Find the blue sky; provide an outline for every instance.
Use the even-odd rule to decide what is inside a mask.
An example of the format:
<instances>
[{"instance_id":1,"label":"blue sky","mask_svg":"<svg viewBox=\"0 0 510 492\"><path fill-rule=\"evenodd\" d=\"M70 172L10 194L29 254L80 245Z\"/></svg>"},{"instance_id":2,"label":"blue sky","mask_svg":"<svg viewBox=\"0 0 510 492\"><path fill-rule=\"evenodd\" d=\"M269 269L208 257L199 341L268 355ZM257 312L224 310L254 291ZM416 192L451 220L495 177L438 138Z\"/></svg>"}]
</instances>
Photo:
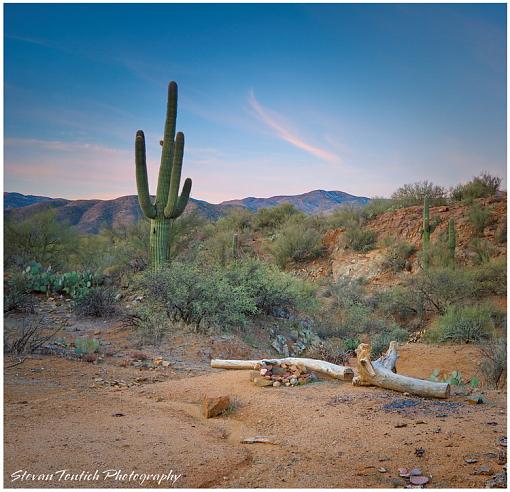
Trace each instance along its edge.
<instances>
[{"instance_id":1,"label":"blue sky","mask_svg":"<svg viewBox=\"0 0 510 492\"><path fill-rule=\"evenodd\" d=\"M364 196L388 196L401 184L425 179L451 186L485 170L506 178L506 4L328 5L92 4L5 4L5 91L4 190L69 198L110 198L136 193L134 170L134 136L137 129L145 130L152 192L156 190L167 83L174 79L179 85L178 129L186 134L183 176L193 177L193 197L213 202L242 197L300 193L315 189L340 190Z\"/></svg>"}]
</instances>

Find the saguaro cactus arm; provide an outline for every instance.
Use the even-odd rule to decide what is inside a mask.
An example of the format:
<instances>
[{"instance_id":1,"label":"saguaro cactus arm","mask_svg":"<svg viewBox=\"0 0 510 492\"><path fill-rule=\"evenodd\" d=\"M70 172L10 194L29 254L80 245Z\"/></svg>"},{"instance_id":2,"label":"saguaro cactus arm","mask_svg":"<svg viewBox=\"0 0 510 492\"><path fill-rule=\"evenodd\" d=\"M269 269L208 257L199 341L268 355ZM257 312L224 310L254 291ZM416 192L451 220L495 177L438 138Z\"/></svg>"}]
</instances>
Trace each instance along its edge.
<instances>
[{"instance_id":1,"label":"saguaro cactus arm","mask_svg":"<svg viewBox=\"0 0 510 492\"><path fill-rule=\"evenodd\" d=\"M192 184L191 178L186 178L183 187L181 194L179 197L175 206L171 212L168 217L173 219L179 217L183 212L188 202L190 195Z\"/></svg>"},{"instance_id":2,"label":"saguaro cactus arm","mask_svg":"<svg viewBox=\"0 0 510 492\"><path fill-rule=\"evenodd\" d=\"M136 177L137 187L139 202L141 208L146 217L153 218L156 216L156 209L152 203L149 192L147 172L146 157L145 140L143 131L139 130L136 135L135 142Z\"/></svg>"},{"instance_id":3,"label":"saguaro cactus arm","mask_svg":"<svg viewBox=\"0 0 510 492\"><path fill-rule=\"evenodd\" d=\"M174 149L173 163L171 173L169 190L167 203L164 212L166 218L175 218L181 215L188 201L191 188L191 180L188 178L185 182L181 196L179 198L179 188L181 176L184 147L184 136L180 131L176 137Z\"/></svg>"}]
</instances>

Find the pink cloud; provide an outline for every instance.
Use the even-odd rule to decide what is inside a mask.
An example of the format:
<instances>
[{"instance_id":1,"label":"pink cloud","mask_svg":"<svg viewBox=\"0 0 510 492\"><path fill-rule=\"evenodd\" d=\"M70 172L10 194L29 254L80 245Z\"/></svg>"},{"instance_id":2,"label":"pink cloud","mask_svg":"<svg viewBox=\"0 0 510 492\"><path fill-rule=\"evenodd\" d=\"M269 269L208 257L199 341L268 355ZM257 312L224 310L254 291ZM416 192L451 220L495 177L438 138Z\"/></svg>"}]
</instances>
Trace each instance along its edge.
<instances>
[{"instance_id":1,"label":"pink cloud","mask_svg":"<svg viewBox=\"0 0 510 492\"><path fill-rule=\"evenodd\" d=\"M248 100L251 107L256 113L257 115L266 125L275 130L278 136L285 141L315 156L327 161L332 161L339 162L340 160L339 156L325 149L309 144L287 127L280 121L282 119L278 115L262 106L257 100L253 92L251 90Z\"/></svg>"}]
</instances>

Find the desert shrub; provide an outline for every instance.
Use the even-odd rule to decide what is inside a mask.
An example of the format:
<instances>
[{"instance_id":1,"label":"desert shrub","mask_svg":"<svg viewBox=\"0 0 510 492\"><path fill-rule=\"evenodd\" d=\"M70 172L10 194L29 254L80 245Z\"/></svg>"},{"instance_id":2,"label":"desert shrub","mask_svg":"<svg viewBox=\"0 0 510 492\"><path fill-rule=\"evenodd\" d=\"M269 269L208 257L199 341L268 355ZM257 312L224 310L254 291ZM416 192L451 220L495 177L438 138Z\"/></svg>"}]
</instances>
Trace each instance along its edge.
<instances>
[{"instance_id":1,"label":"desert shrub","mask_svg":"<svg viewBox=\"0 0 510 492\"><path fill-rule=\"evenodd\" d=\"M387 211L397 209L397 205L394 200L380 197L374 197L365 205L361 208L360 213L363 218L368 220L373 219Z\"/></svg>"},{"instance_id":2,"label":"desert shrub","mask_svg":"<svg viewBox=\"0 0 510 492\"><path fill-rule=\"evenodd\" d=\"M498 243L502 244L507 242L507 226L506 221L498 227L495 233L495 241Z\"/></svg>"},{"instance_id":3,"label":"desert shrub","mask_svg":"<svg viewBox=\"0 0 510 492\"><path fill-rule=\"evenodd\" d=\"M489 262L491 257L494 253L495 249L492 243L484 239L478 238L474 238L470 240L468 247L470 252L473 254L473 257L475 264L481 264Z\"/></svg>"},{"instance_id":4,"label":"desert shrub","mask_svg":"<svg viewBox=\"0 0 510 492\"><path fill-rule=\"evenodd\" d=\"M416 251L416 247L404 241L398 240L393 240L390 244L387 251L383 264L384 267L394 272L402 271L406 266L407 261Z\"/></svg>"},{"instance_id":5,"label":"desert shrub","mask_svg":"<svg viewBox=\"0 0 510 492\"><path fill-rule=\"evenodd\" d=\"M475 296L480 297L494 295L506 295L507 271L507 264L506 257L500 257L492 260L472 270L471 274L473 282L475 286Z\"/></svg>"},{"instance_id":6,"label":"desert shrub","mask_svg":"<svg viewBox=\"0 0 510 492\"><path fill-rule=\"evenodd\" d=\"M345 227L344 238L345 245L355 251L364 252L369 251L374 248L377 237L376 233L372 230L365 227L358 223L351 222L350 224Z\"/></svg>"},{"instance_id":7,"label":"desert shrub","mask_svg":"<svg viewBox=\"0 0 510 492\"><path fill-rule=\"evenodd\" d=\"M422 316L424 312L424 305L423 296L405 287L398 286L380 291L376 295L377 306L383 314L393 317L400 321L407 321L416 316Z\"/></svg>"},{"instance_id":8,"label":"desert shrub","mask_svg":"<svg viewBox=\"0 0 510 492\"><path fill-rule=\"evenodd\" d=\"M163 339L169 328L169 321L166 313L157 306L149 305L151 306L142 306L137 309L133 317L133 321L135 325L142 344L147 344L155 346L159 346ZM136 357L141 360L146 360L147 356L143 359L141 353L137 353Z\"/></svg>"},{"instance_id":9,"label":"desert shrub","mask_svg":"<svg viewBox=\"0 0 510 492\"><path fill-rule=\"evenodd\" d=\"M5 220L4 235L4 261L6 265L24 266L31 261L39 262L44 265L50 265L55 269L64 268L77 249L78 235L70 226L57 220L55 211L49 210L34 215L25 221L16 221L9 219Z\"/></svg>"},{"instance_id":10,"label":"desert shrub","mask_svg":"<svg viewBox=\"0 0 510 492\"><path fill-rule=\"evenodd\" d=\"M4 312L16 310L33 313L35 308L35 300L31 293L32 289L28 277L22 272L17 272L17 271L5 278L4 283Z\"/></svg>"},{"instance_id":11,"label":"desert shrub","mask_svg":"<svg viewBox=\"0 0 510 492\"><path fill-rule=\"evenodd\" d=\"M391 325L393 326L388 327L385 331L378 333L371 338L371 354L372 358L377 358L387 350L391 341L403 342L407 340L408 336L408 332L406 330L395 324Z\"/></svg>"},{"instance_id":12,"label":"desert shrub","mask_svg":"<svg viewBox=\"0 0 510 492\"><path fill-rule=\"evenodd\" d=\"M283 225L291 216L300 215L304 215L292 205L288 203L283 203L274 207L266 208L262 208L257 211L254 217L254 226L258 229L276 229Z\"/></svg>"},{"instance_id":13,"label":"desert shrub","mask_svg":"<svg viewBox=\"0 0 510 492\"><path fill-rule=\"evenodd\" d=\"M4 337L4 351L8 353L14 353L19 355L27 353L32 353L39 349L46 343L50 341L58 332L62 330L62 326L53 327L49 330L45 328L45 319L40 316L35 318L22 318L20 326L16 326L5 330Z\"/></svg>"},{"instance_id":14,"label":"desert shrub","mask_svg":"<svg viewBox=\"0 0 510 492\"><path fill-rule=\"evenodd\" d=\"M81 246L83 250L80 257L89 258L91 254L95 254L101 263L94 268L88 267L88 260L82 260L82 268L90 268L96 271L100 271L110 276L115 280L119 280L145 270L148 265L148 249L150 228L148 220L144 218L134 224L106 229L102 230L93 247L102 247L103 251L86 250L85 244ZM174 222L174 227L180 227L181 217Z\"/></svg>"},{"instance_id":15,"label":"desert shrub","mask_svg":"<svg viewBox=\"0 0 510 492\"><path fill-rule=\"evenodd\" d=\"M482 207L480 204L475 202L470 207L468 211L468 219L474 230L475 234L479 235L483 234L484 230L491 222L491 213L490 209Z\"/></svg>"},{"instance_id":16,"label":"desert shrub","mask_svg":"<svg viewBox=\"0 0 510 492\"><path fill-rule=\"evenodd\" d=\"M475 305L473 306L450 306L444 314L437 318L432 329L427 335L428 341L449 342L466 342L464 343L477 342L489 339L494 335L495 325L493 318L494 314L494 309L488 305Z\"/></svg>"},{"instance_id":17,"label":"desert shrub","mask_svg":"<svg viewBox=\"0 0 510 492\"><path fill-rule=\"evenodd\" d=\"M392 194L391 198L398 207L406 207L418 205L422 205L425 196L429 197L431 205L440 205L446 203L447 194L447 190L426 180L421 182L417 182L410 184L406 184L399 188Z\"/></svg>"},{"instance_id":18,"label":"desert shrub","mask_svg":"<svg viewBox=\"0 0 510 492\"><path fill-rule=\"evenodd\" d=\"M460 184L451 190L451 195L452 199L457 201L466 200L472 200L477 198L481 198L494 195L499 189L501 182L501 177L493 176L486 172L482 172L479 176L475 177L469 182L465 184Z\"/></svg>"},{"instance_id":19,"label":"desert shrub","mask_svg":"<svg viewBox=\"0 0 510 492\"><path fill-rule=\"evenodd\" d=\"M423 302L424 309L434 311L440 314L444 314L450 305L461 303L474 297L477 291L477 286L472 274L470 271L463 269L434 268L427 271L423 271L407 279L404 284L404 288L406 288L418 299Z\"/></svg>"},{"instance_id":20,"label":"desert shrub","mask_svg":"<svg viewBox=\"0 0 510 492\"><path fill-rule=\"evenodd\" d=\"M145 274L140 282L148 298L159 304L173 321L181 321L200 330L216 327L223 329L243 328L251 319L261 314L276 314L278 310L283 314L299 309L311 309L315 303L312 286L278 270L255 260L245 260L234 263L227 268L212 267L196 263L185 263L174 261L170 267L156 273L150 272Z\"/></svg>"},{"instance_id":21,"label":"desert shrub","mask_svg":"<svg viewBox=\"0 0 510 492\"><path fill-rule=\"evenodd\" d=\"M255 303L247 295L240 285L230 285L225 276L216 268L206 268L197 264L188 264L175 261L170 267L159 272L145 274L142 280L142 285L148 297L162 305L169 317L175 321L182 321L198 330L205 329L213 325L225 328L242 327L247 323L248 317L256 311Z\"/></svg>"},{"instance_id":22,"label":"desert shrub","mask_svg":"<svg viewBox=\"0 0 510 492\"><path fill-rule=\"evenodd\" d=\"M233 209L227 213L224 217L220 218L216 223L216 227L220 230L222 230L240 233L249 231L253 229L254 218L255 214L245 209Z\"/></svg>"},{"instance_id":23,"label":"desert shrub","mask_svg":"<svg viewBox=\"0 0 510 492\"><path fill-rule=\"evenodd\" d=\"M307 349L306 353L306 357L322 360L339 365L344 365L348 363L349 359L349 355L345 352L341 341L337 340L333 340L329 340L323 341L313 347Z\"/></svg>"},{"instance_id":24,"label":"desert shrub","mask_svg":"<svg viewBox=\"0 0 510 492\"><path fill-rule=\"evenodd\" d=\"M100 347L100 341L95 338L91 338L85 337L83 338L79 338L74 340L75 349L75 353L80 356L89 355L93 354L98 352Z\"/></svg>"},{"instance_id":25,"label":"desert shrub","mask_svg":"<svg viewBox=\"0 0 510 492\"><path fill-rule=\"evenodd\" d=\"M368 298L364 287L365 281L361 278L353 278L346 276L339 276L336 281L328 281L324 286L322 292L322 296L330 301L330 308L334 310L347 308L355 304L364 305L368 305Z\"/></svg>"},{"instance_id":26,"label":"desert shrub","mask_svg":"<svg viewBox=\"0 0 510 492\"><path fill-rule=\"evenodd\" d=\"M204 242L203 249L206 253L207 259L211 262L218 265L225 266L234 259L233 250L233 237L234 233L228 230L218 230Z\"/></svg>"},{"instance_id":27,"label":"desert shrub","mask_svg":"<svg viewBox=\"0 0 510 492\"><path fill-rule=\"evenodd\" d=\"M347 354L352 356L355 355L355 351L361 342L358 338L346 338L342 340L342 342L344 349Z\"/></svg>"},{"instance_id":28,"label":"desert shrub","mask_svg":"<svg viewBox=\"0 0 510 492\"><path fill-rule=\"evenodd\" d=\"M117 310L116 292L111 287L94 287L84 291L75 298L73 305L74 310L80 315L85 316L104 318L112 316Z\"/></svg>"},{"instance_id":29,"label":"desert shrub","mask_svg":"<svg viewBox=\"0 0 510 492\"><path fill-rule=\"evenodd\" d=\"M359 224L362 220L362 212L360 207L346 206L341 206L325 217L325 220L328 228L335 228L346 227L352 223L356 223Z\"/></svg>"},{"instance_id":30,"label":"desert shrub","mask_svg":"<svg viewBox=\"0 0 510 492\"><path fill-rule=\"evenodd\" d=\"M284 267L291 262L298 262L312 259L320 256L323 251L322 240L321 234L317 230L308 227L302 223L289 223L282 228L272 246L272 253L276 262L280 267Z\"/></svg>"},{"instance_id":31,"label":"desert shrub","mask_svg":"<svg viewBox=\"0 0 510 492\"><path fill-rule=\"evenodd\" d=\"M253 301L257 309L256 314L263 314L276 316L287 315L294 312L302 311L309 314L316 310L317 304L314 294L315 289L312 284L298 279L290 274L282 272L267 263L251 259L246 259L233 264L224 273L229 283L233 285L240 285Z\"/></svg>"},{"instance_id":32,"label":"desert shrub","mask_svg":"<svg viewBox=\"0 0 510 492\"><path fill-rule=\"evenodd\" d=\"M481 360L479 365L480 371L489 386L497 388L503 387L506 382L507 358L507 342L506 338L502 337L494 340L481 346L480 347Z\"/></svg>"}]
</instances>

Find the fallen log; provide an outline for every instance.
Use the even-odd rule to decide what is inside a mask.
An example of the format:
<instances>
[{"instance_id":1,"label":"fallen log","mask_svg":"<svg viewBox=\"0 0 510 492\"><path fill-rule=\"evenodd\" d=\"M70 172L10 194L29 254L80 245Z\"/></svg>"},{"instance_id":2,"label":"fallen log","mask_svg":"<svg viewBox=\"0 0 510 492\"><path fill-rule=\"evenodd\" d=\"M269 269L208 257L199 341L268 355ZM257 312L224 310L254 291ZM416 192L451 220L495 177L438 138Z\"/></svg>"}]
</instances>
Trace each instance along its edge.
<instances>
[{"instance_id":1,"label":"fallen log","mask_svg":"<svg viewBox=\"0 0 510 492\"><path fill-rule=\"evenodd\" d=\"M354 373L350 367L342 366L319 360L307 358L299 358L287 357L289 358L273 359L247 360L225 360L215 359L211 360L211 367L225 369L249 369L254 370L258 364L266 363L275 365L284 363L303 366L309 371L313 371L327 375L333 378L345 381L352 381Z\"/></svg>"},{"instance_id":2,"label":"fallen log","mask_svg":"<svg viewBox=\"0 0 510 492\"><path fill-rule=\"evenodd\" d=\"M401 375L396 373L396 362L398 358L397 342L392 341L386 353L378 359L372 362L370 359L370 345L361 343L356 350L358 368L358 375L352 379L352 385L376 386L401 392L405 392L423 397L448 398L450 391L450 385L447 383L433 382Z\"/></svg>"}]
</instances>

